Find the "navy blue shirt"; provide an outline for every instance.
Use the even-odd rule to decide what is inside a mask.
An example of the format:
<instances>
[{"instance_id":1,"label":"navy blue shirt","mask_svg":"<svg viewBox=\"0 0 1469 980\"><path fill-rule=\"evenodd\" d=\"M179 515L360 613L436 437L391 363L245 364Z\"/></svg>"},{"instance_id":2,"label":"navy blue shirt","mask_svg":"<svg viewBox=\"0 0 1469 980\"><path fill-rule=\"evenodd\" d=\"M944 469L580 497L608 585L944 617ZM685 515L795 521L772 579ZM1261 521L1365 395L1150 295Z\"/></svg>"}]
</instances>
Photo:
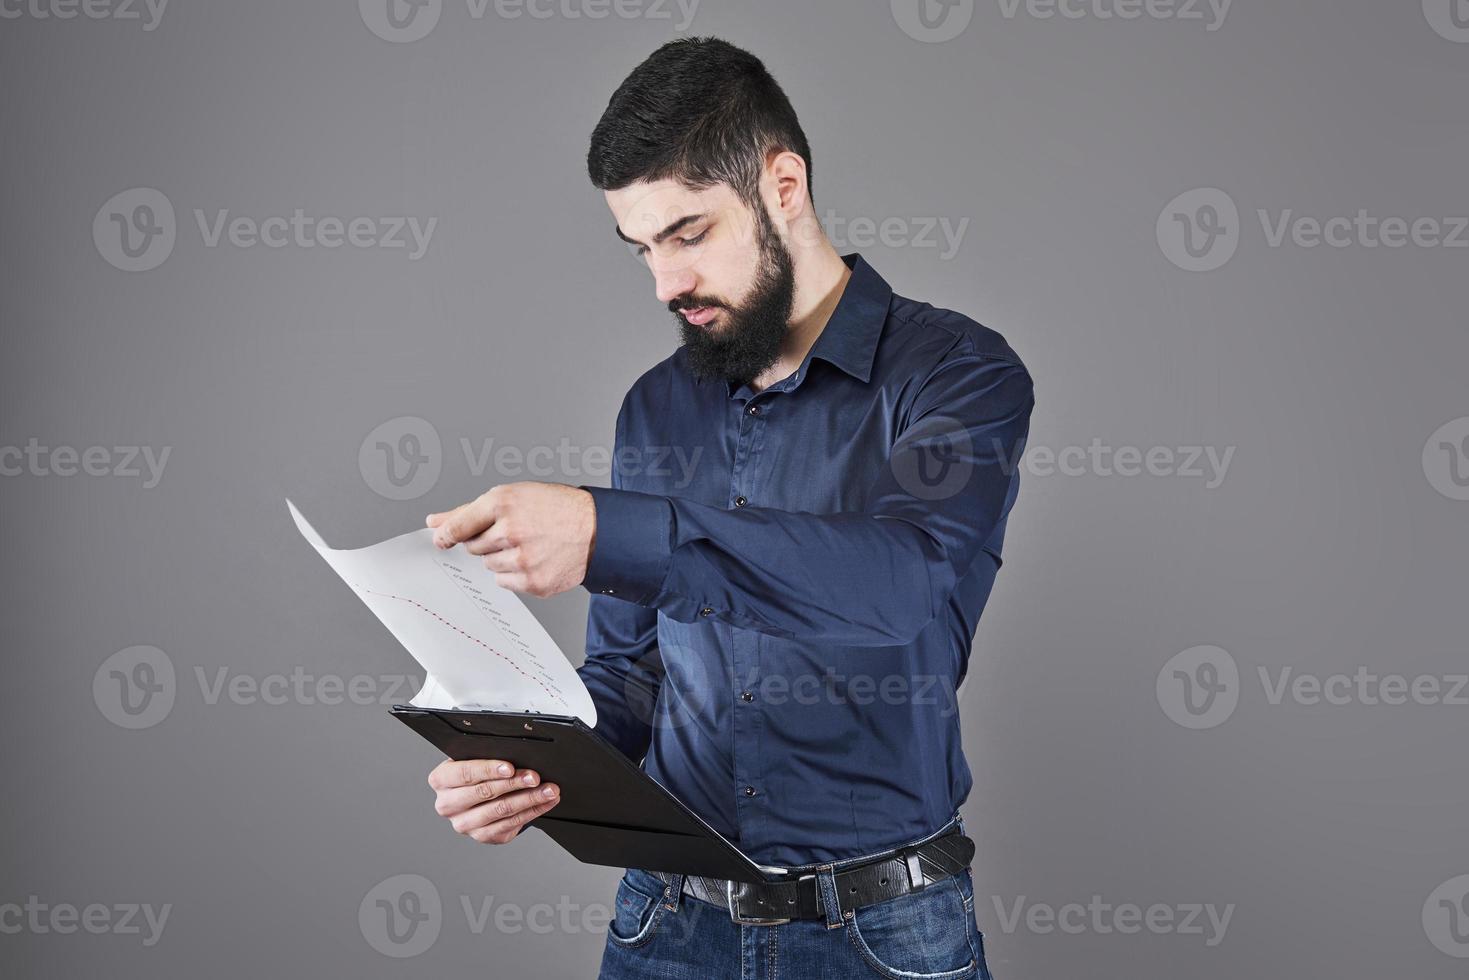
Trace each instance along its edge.
<instances>
[{"instance_id":1,"label":"navy blue shirt","mask_svg":"<svg viewBox=\"0 0 1469 980\"><path fill-rule=\"evenodd\" d=\"M591 593L583 677L598 709L597 730L758 863L788 867L856 857L931 834L951 819L973 784L962 750L956 697L980 616L996 574L1033 402L1033 380L1004 337L962 315L900 296L855 253L842 258L852 271L835 311L796 372L759 393L724 380L695 380L682 348L640 377L623 400L616 424L612 489L594 488L597 536L584 585Z\"/></svg>"}]
</instances>

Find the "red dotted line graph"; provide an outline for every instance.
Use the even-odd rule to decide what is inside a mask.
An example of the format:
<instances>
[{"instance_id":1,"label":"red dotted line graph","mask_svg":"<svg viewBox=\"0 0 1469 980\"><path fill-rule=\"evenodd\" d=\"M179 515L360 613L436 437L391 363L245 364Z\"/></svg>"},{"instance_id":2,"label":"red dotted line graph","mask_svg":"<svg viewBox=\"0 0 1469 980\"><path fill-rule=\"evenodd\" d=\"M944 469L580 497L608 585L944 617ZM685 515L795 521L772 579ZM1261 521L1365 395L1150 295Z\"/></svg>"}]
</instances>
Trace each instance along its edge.
<instances>
[{"instance_id":1,"label":"red dotted line graph","mask_svg":"<svg viewBox=\"0 0 1469 980\"><path fill-rule=\"evenodd\" d=\"M565 700L546 686L541 679L528 673L513 660L483 641L442 616L434 610L411 598L377 591L358 584L357 589L364 593L408 603L501 659L517 672L540 687L556 704L565 705Z\"/></svg>"}]
</instances>

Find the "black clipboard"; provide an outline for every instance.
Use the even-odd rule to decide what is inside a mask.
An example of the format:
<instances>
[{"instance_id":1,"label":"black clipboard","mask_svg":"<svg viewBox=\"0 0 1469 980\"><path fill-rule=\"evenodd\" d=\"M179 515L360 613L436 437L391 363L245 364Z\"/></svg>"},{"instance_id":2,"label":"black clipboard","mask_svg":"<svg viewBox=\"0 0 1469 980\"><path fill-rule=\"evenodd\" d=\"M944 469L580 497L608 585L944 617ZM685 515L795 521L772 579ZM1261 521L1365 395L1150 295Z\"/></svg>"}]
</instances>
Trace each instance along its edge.
<instances>
[{"instance_id":1,"label":"black clipboard","mask_svg":"<svg viewBox=\"0 0 1469 980\"><path fill-rule=\"evenodd\" d=\"M782 880L782 870L757 865L627 757L575 717L495 711L449 709L394 705L390 713L454 760L499 759L539 773L543 782L553 782L562 788L561 801L553 810L529 822L583 863L620 868L636 868L756 883Z\"/></svg>"}]
</instances>

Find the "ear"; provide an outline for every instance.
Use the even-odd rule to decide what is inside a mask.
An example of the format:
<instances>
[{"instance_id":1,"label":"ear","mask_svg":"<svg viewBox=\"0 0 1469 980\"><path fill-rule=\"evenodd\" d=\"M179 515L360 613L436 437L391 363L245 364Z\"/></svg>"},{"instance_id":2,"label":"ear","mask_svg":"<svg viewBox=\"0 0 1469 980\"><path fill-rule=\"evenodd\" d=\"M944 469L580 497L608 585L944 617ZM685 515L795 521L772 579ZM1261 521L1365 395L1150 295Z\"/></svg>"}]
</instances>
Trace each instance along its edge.
<instances>
[{"instance_id":1,"label":"ear","mask_svg":"<svg viewBox=\"0 0 1469 980\"><path fill-rule=\"evenodd\" d=\"M773 212L790 225L802 212L809 202L808 177L805 162L800 155L790 151L773 151L767 161L766 170L771 197L768 202Z\"/></svg>"}]
</instances>

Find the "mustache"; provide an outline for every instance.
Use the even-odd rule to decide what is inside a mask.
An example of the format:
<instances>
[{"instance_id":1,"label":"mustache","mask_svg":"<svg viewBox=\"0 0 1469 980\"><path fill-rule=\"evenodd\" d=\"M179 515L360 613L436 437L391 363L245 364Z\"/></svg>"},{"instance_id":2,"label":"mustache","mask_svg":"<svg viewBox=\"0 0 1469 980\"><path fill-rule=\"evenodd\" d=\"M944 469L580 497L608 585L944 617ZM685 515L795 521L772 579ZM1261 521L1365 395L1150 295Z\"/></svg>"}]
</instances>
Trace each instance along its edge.
<instances>
[{"instance_id":1,"label":"mustache","mask_svg":"<svg viewBox=\"0 0 1469 980\"><path fill-rule=\"evenodd\" d=\"M674 300L668 304L668 312L676 314L683 310L689 309L708 308L725 309L725 304L714 300L701 297L688 297Z\"/></svg>"}]
</instances>

